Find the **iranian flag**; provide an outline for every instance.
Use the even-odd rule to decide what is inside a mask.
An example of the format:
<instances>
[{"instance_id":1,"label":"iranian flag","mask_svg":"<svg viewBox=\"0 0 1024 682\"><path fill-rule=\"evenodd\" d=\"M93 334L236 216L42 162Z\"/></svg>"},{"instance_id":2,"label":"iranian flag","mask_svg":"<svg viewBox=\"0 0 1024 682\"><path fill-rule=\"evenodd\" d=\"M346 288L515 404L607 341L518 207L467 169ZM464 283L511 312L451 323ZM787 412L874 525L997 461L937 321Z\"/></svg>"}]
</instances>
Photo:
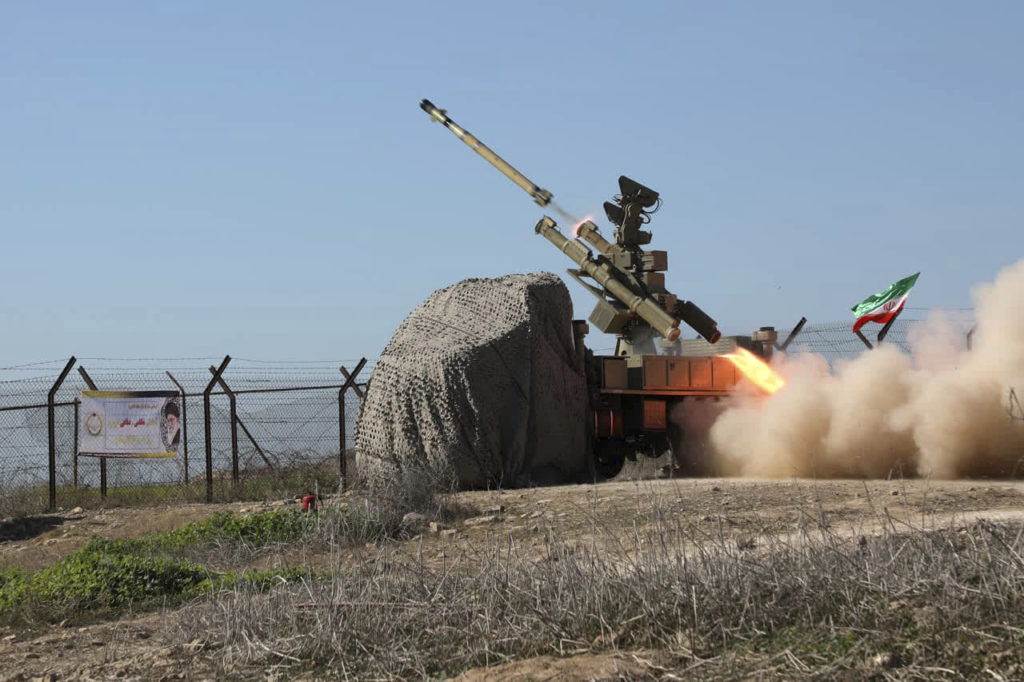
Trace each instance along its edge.
<instances>
[{"instance_id":1,"label":"iranian flag","mask_svg":"<svg viewBox=\"0 0 1024 682\"><path fill-rule=\"evenodd\" d=\"M900 280L891 285L883 291L869 297L851 309L857 319L852 330L856 333L866 322L876 322L884 324L896 317L902 309L908 296L920 273L915 274Z\"/></svg>"}]
</instances>

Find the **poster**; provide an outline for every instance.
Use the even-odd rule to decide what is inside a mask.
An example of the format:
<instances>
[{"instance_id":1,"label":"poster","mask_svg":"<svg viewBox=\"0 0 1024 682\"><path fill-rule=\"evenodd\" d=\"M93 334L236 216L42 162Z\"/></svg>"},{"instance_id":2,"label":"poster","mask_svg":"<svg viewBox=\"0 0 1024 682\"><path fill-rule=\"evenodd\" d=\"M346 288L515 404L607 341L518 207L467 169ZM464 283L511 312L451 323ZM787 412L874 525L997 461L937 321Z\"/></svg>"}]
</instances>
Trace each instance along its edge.
<instances>
[{"instance_id":1,"label":"poster","mask_svg":"<svg viewBox=\"0 0 1024 682\"><path fill-rule=\"evenodd\" d=\"M176 456L180 445L181 435L181 396L175 391L83 391L79 415L79 455L106 457L140 457L155 458Z\"/></svg>"}]
</instances>

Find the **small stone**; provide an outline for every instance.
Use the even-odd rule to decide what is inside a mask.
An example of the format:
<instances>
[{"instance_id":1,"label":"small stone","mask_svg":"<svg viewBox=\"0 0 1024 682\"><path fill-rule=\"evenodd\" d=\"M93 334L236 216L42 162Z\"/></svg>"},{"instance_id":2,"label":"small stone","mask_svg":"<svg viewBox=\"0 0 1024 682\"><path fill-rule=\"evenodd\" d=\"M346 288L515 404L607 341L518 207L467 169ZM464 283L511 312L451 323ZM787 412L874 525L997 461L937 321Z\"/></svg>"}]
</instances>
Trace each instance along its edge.
<instances>
[{"instance_id":1,"label":"small stone","mask_svg":"<svg viewBox=\"0 0 1024 682\"><path fill-rule=\"evenodd\" d=\"M436 521L429 524L429 529L431 533L439 533L449 528L444 524Z\"/></svg>"},{"instance_id":2,"label":"small stone","mask_svg":"<svg viewBox=\"0 0 1024 682\"><path fill-rule=\"evenodd\" d=\"M713 486L711 489L712 492L719 492L722 490L721 487L717 486Z\"/></svg>"},{"instance_id":3,"label":"small stone","mask_svg":"<svg viewBox=\"0 0 1024 682\"><path fill-rule=\"evenodd\" d=\"M407 528L425 526L428 520L425 514L417 512L409 512L404 515L401 522L402 526Z\"/></svg>"},{"instance_id":4,"label":"small stone","mask_svg":"<svg viewBox=\"0 0 1024 682\"><path fill-rule=\"evenodd\" d=\"M84 512L83 508L81 507L75 507L68 513L73 514L80 514Z\"/></svg>"},{"instance_id":5,"label":"small stone","mask_svg":"<svg viewBox=\"0 0 1024 682\"><path fill-rule=\"evenodd\" d=\"M475 526L499 522L501 518L495 515L485 515L468 519L464 522L466 526Z\"/></svg>"},{"instance_id":6,"label":"small stone","mask_svg":"<svg viewBox=\"0 0 1024 682\"><path fill-rule=\"evenodd\" d=\"M892 496L897 496L901 493L897 490L893 490L891 493Z\"/></svg>"},{"instance_id":7,"label":"small stone","mask_svg":"<svg viewBox=\"0 0 1024 682\"><path fill-rule=\"evenodd\" d=\"M878 654L877 654L870 659L870 663L877 668L889 669L897 667L902 663L897 655L889 652L883 652Z\"/></svg>"}]
</instances>

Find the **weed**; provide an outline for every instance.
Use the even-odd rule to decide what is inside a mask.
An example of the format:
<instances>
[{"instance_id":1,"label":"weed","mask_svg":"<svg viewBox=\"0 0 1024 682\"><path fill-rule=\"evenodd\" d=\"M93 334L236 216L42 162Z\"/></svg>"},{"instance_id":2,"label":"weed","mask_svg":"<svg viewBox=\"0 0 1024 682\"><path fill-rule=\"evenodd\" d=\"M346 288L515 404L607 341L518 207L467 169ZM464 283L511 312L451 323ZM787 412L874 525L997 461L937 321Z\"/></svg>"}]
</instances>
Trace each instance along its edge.
<instances>
[{"instance_id":1,"label":"weed","mask_svg":"<svg viewBox=\"0 0 1024 682\"><path fill-rule=\"evenodd\" d=\"M445 562L388 558L317 581L264 593L237 590L217 596L204 611L205 629L225 645L225 659L264 665L269 651L323 670L376 678L438 677L506 660L573 651L654 649L665 653L682 677L734 678L755 672L761 664L781 677L871 675L870 666L904 666L909 676L927 677L939 665L967 678L983 674L985 662L998 655L1012 678L1020 677L1023 641L1015 627L1024 616L1024 531L981 525L934 531L888 532L867 542L818 527L794 537L759 537L755 549L744 549L726 538L697 537L690 526L667 518L648 534L639 532L603 546L579 546L549 536L541 550L509 541L506 546L474 548L470 556Z\"/></svg>"}]
</instances>

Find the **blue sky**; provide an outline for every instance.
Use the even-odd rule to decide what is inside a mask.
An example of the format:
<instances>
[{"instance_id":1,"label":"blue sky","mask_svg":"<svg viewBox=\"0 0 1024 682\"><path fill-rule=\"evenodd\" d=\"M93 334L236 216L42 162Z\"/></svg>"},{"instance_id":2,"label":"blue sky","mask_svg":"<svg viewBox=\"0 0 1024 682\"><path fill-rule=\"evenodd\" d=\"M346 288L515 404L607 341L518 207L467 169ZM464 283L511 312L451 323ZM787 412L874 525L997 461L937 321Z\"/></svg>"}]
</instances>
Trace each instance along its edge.
<instances>
[{"instance_id":1,"label":"blue sky","mask_svg":"<svg viewBox=\"0 0 1024 682\"><path fill-rule=\"evenodd\" d=\"M566 268L564 257L531 231L542 209L417 108L428 97L576 214L597 213L624 173L660 191L666 203L653 221L654 247L670 251L669 289L702 305L727 333L746 333L758 325L843 319L860 299L915 271L923 272L910 306L968 307L970 287L1023 256L1024 4L1013 2L342 3L178 2L0 3L0 366L66 357L182 357L223 355L280 360L375 358L406 314L432 291L466 277ZM590 314L590 296L570 280L578 318Z\"/></svg>"}]
</instances>

